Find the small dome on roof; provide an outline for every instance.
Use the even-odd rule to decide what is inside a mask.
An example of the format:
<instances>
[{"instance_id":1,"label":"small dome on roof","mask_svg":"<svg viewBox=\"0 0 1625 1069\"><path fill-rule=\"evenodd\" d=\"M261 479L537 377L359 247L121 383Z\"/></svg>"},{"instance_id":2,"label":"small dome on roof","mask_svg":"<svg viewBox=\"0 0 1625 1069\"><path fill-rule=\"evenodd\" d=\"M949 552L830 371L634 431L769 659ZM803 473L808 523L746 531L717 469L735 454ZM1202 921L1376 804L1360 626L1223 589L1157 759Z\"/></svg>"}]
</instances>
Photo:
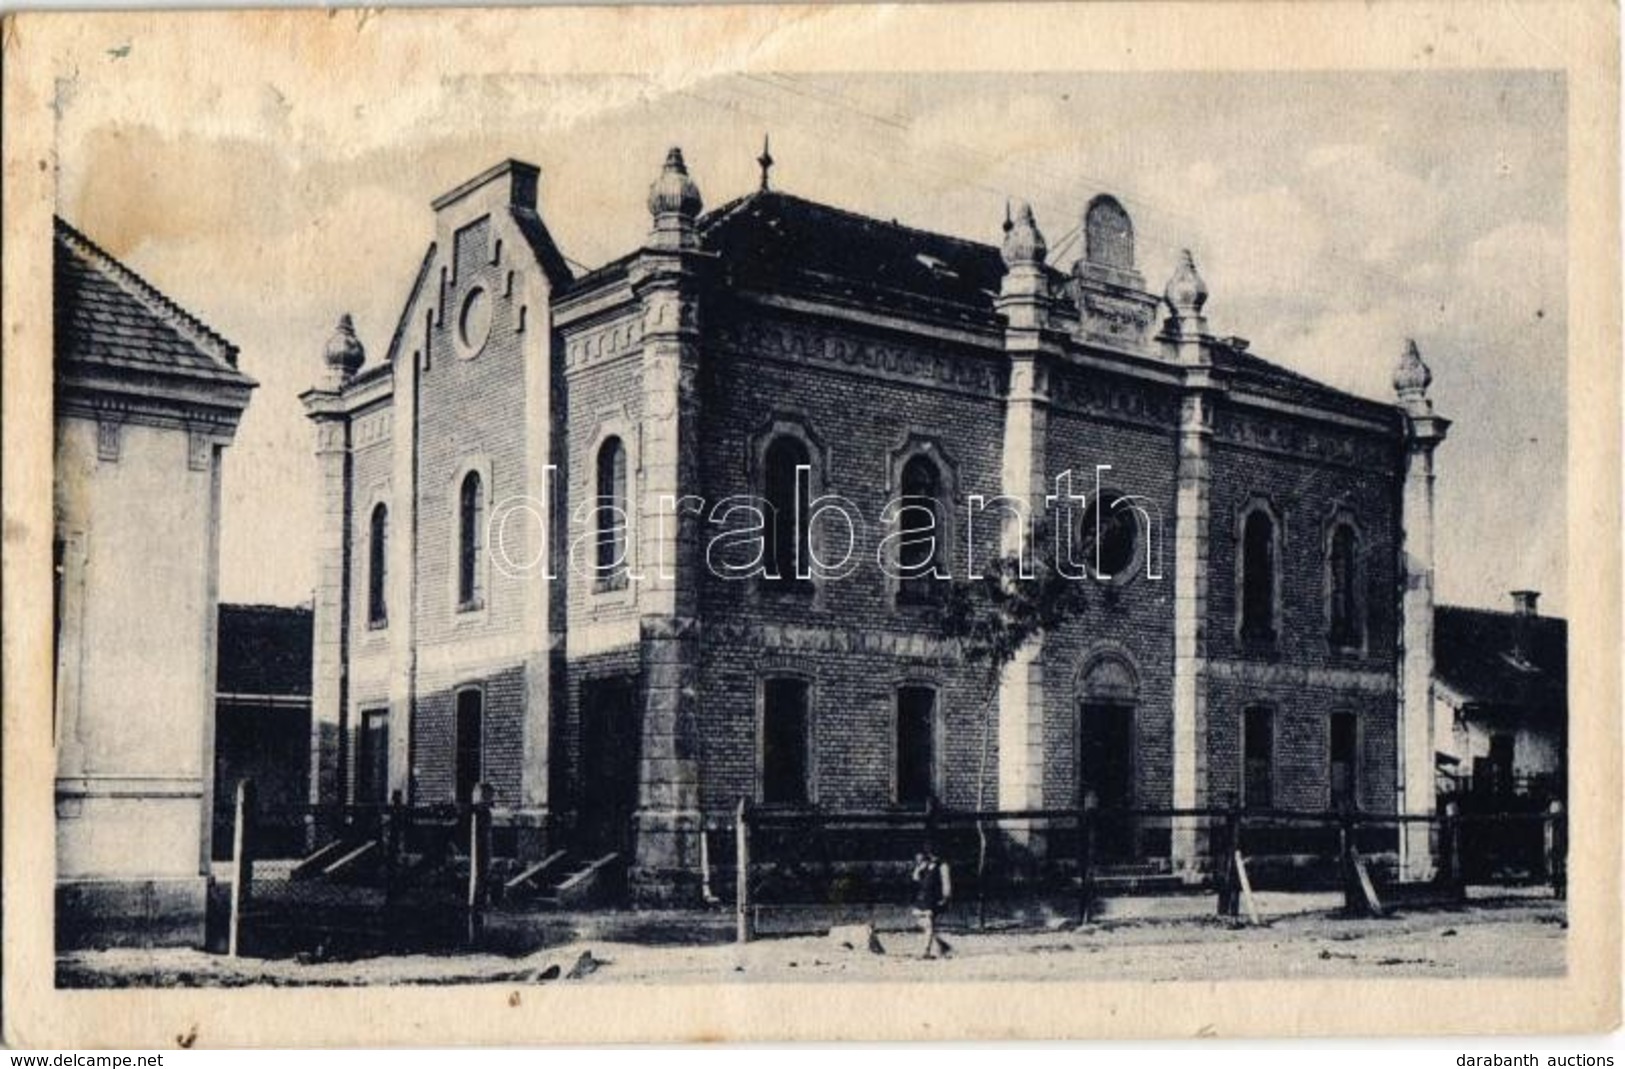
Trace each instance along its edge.
<instances>
[{"instance_id":1,"label":"small dome on roof","mask_svg":"<svg viewBox=\"0 0 1625 1069\"><path fill-rule=\"evenodd\" d=\"M651 215L657 218L663 215L676 214L692 218L698 215L702 206L700 191L690 176L680 148L672 147L668 153L660 175L650 187L648 206Z\"/></svg>"},{"instance_id":2,"label":"small dome on roof","mask_svg":"<svg viewBox=\"0 0 1625 1069\"><path fill-rule=\"evenodd\" d=\"M1048 251L1046 241L1037 226L1030 203L1022 201L1015 204L1014 219L1008 222L1002 249L1003 260L1009 267L1021 264L1043 264Z\"/></svg>"},{"instance_id":3,"label":"small dome on roof","mask_svg":"<svg viewBox=\"0 0 1625 1069\"><path fill-rule=\"evenodd\" d=\"M340 316L334 332L326 344L324 355L325 363L330 367L353 375L365 361L365 349L356 334L351 316L346 313Z\"/></svg>"},{"instance_id":4,"label":"small dome on roof","mask_svg":"<svg viewBox=\"0 0 1625 1069\"><path fill-rule=\"evenodd\" d=\"M1407 339L1404 351L1394 371L1393 378L1393 385L1396 392L1401 398L1424 395L1431 384L1432 373L1421 357L1414 339Z\"/></svg>"},{"instance_id":5,"label":"small dome on roof","mask_svg":"<svg viewBox=\"0 0 1625 1069\"><path fill-rule=\"evenodd\" d=\"M1183 316L1199 316L1209 296L1207 286L1197 271L1190 249L1182 249L1179 263L1165 288L1164 298L1175 314Z\"/></svg>"}]
</instances>

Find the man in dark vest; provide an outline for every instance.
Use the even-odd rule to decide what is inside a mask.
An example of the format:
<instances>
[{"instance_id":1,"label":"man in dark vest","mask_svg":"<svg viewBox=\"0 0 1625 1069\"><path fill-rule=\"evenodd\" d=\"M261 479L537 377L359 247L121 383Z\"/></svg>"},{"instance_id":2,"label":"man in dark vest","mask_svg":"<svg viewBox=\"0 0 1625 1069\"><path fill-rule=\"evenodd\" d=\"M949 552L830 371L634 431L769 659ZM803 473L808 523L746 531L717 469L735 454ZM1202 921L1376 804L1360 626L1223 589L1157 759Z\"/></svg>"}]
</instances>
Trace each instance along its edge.
<instances>
[{"instance_id":1,"label":"man in dark vest","mask_svg":"<svg viewBox=\"0 0 1625 1069\"><path fill-rule=\"evenodd\" d=\"M917 855L911 874L915 887L914 912L925 933L924 959L932 959L940 955L946 958L950 951L949 945L937 934L938 915L948 906L952 892L950 868L928 848Z\"/></svg>"}]
</instances>

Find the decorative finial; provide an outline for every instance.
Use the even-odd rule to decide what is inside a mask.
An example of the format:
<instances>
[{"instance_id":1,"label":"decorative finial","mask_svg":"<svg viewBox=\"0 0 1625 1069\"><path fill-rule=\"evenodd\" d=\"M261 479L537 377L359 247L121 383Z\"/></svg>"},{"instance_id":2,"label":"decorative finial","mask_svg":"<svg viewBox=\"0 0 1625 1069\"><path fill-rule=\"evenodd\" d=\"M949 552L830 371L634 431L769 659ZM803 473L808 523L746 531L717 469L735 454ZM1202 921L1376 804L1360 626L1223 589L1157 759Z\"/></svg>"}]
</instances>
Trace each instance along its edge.
<instances>
[{"instance_id":1,"label":"decorative finial","mask_svg":"<svg viewBox=\"0 0 1625 1069\"><path fill-rule=\"evenodd\" d=\"M700 193L697 186L690 177L681 149L673 146L668 152L660 175L651 186L648 204L651 215L658 217L662 215L673 214L691 217L698 215L701 205Z\"/></svg>"},{"instance_id":2,"label":"decorative finial","mask_svg":"<svg viewBox=\"0 0 1625 1069\"><path fill-rule=\"evenodd\" d=\"M1005 215L1002 229L1005 234L1009 234L1014 225L1011 213L1011 201L1007 196L1005 206Z\"/></svg>"},{"instance_id":3,"label":"decorative finial","mask_svg":"<svg viewBox=\"0 0 1625 1069\"><path fill-rule=\"evenodd\" d=\"M652 242L657 248L689 248L697 242L695 223L702 206L700 191L690 176L680 148L672 147L668 152L662 171L650 188L648 205L653 221Z\"/></svg>"},{"instance_id":4,"label":"decorative finial","mask_svg":"<svg viewBox=\"0 0 1625 1069\"><path fill-rule=\"evenodd\" d=\"M1164 299L1177 317L1199 317L1209 296L1209 291L1197 270L1190 249L1181 249L1179 262L1165 289Z\"/></svg>"},{"instance_id":5,"label":"decorative finial","mask_svg":"<svg viewBox=\"0 0 1625 1069\"><path fill-rule=\"evenodd\" d=\"M1405 349L1394 371L1393 385L1397 395L1402 401L1423 400L1432 380L1431 371L1422 359L1415 339L1406 339Z\"/></svg>"},{"instance_id":6,"label":"decorative finial","mask_svg":"<svg viewBox=\"0 0 1625 1069\"><path fill-rule=\"evenodd\" d=\"M340 383L349 379L360 369L365 359L365 349L356 334L351 316L346 312L340 316L334 332L326 343L324 354L324 360L330 374Z\"/></svg>"},{"instance_id":7,"label":"decorative finial","mask_svg":"<svg viewBox=\"0 0 1625 1069\"><path fill-rule=\"evenodd\" d=\"M1006 233L1002 248L1002 257L1009 267L1039 265L1043 263L1048 251L1046 241L1037 226L1031 205L1024 200L1015 204L1014 218L1010 217L1007 204Z\"/></svg>"},{"instance_id":8,"label":"decorative finial","mask_svg":"<svg viewBox=\"0 0 1625 1069\"><path fill-rule=\"evenodd\" d=\"M770 152L769 143L769 135L764 133L763 151L756 161L761 169L760 189L763 193L769 190L769 173L775 162Z\"/></svg>"}]
</instances>

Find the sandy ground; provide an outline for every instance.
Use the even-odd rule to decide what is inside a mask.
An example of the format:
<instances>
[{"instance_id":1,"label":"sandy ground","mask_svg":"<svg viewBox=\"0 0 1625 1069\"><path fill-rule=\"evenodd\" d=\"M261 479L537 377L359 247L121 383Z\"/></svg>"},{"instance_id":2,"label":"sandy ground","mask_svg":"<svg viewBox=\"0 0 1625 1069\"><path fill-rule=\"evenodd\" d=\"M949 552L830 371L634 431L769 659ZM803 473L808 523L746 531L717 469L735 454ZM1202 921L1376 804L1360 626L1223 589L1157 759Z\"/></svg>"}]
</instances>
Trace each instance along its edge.
<instances>
[{"instance_id":1,"label":"sandy ground","mask_svg":"<svg viewBox=\"0 0 1625 1069\"><path fill-rule=\"evenodd\" d=\"M518 958L479 954L448 956L417 955L309 963L292 960L234 960L190 950L108 950L70 953L58 961L58 986L190 986L499 983L668 983L971 980L1122 980L1157 981L1220 979L1535 976L1561 975L1565 968L1566 919L1563 904L1546 898L1476 904L1462 909L1422 912L1376 920L1340 918L1321 911L1278 916L1257 927L1237 927L1214 918L1108 920L1094 925L1019 932L947 932L953 953L946 960L920 960L918 934L886 930L877 935L884 954L825 935L764 938L746 945L653 945L599 940L573 941Z\"/></svg>"}]
</instances>

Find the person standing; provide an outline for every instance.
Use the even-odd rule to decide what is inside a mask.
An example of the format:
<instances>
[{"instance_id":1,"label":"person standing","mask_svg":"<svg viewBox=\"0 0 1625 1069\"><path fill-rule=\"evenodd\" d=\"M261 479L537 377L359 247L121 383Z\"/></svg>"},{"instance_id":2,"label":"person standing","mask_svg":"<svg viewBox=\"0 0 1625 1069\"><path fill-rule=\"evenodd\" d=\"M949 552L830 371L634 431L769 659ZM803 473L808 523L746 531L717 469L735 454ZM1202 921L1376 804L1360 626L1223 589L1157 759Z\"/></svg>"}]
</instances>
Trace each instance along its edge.
<instances>
[{"instance_id":1,"label":"person standing","mask_svg":"<svg viewBox=\"0 0 1625 1069\"><path fill-rule=\"evenodd\" d=\"M915 888L914 912L922 927L925 937L925 943L922 957L926 959L949 956L950 947L937 933L938 916L948 907L952 892L950 868L928 848L917 854L911 875Z\"/></svg>"}]
</instances>

